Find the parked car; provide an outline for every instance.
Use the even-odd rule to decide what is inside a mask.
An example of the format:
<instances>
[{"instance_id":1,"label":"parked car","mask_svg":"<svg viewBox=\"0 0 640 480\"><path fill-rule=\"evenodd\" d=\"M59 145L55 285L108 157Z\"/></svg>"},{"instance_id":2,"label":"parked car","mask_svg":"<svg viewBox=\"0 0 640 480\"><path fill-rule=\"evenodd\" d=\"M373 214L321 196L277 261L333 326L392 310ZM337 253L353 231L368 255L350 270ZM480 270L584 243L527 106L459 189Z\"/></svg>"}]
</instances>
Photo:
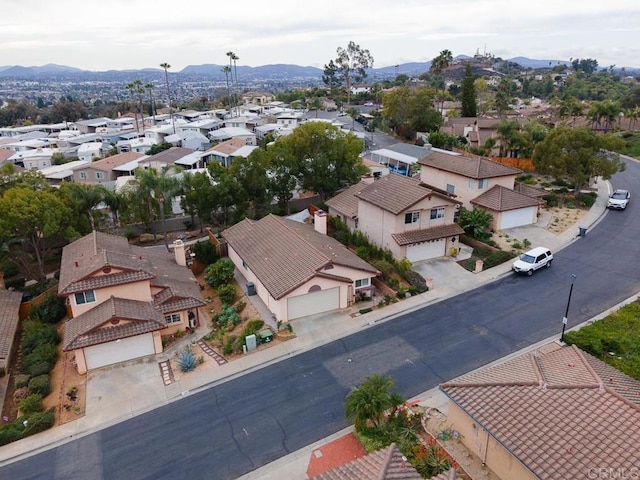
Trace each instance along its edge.
<instances>
[{"instance_id":1,"label":"parked car","mask_svg":"<svg viewBox=\"0 0 640 480\"><path fill-rule=\"evenodd\" d=\"M523 273L530 276L533 275L534 271L544 267L550 268L553 260L553 256L550 250L544 247L537 247L521 255L512 265L512 270L517 273Z\"/></svg>"},{"instance_id":2,"label":"parked car","mask_svg":"<svg viewBox=\"0 0 640 480\"><path fill-rule=\"evenodd\" d=\"M607 208L612 209L618 209L622 210L626 209L630 199L630 193L628 190L616 189L609 198L607 204Z\"/></svg>"},{"instance_id":3,"label":"parked car","mask_svg":"<svg viewBox=\"0 0 640 480\"><path fill-rule=\"evenodd\" d=\"M374 106L373 102L365 102L363 105L363 106L370 107Z\"/></svg>"}]
</instances>

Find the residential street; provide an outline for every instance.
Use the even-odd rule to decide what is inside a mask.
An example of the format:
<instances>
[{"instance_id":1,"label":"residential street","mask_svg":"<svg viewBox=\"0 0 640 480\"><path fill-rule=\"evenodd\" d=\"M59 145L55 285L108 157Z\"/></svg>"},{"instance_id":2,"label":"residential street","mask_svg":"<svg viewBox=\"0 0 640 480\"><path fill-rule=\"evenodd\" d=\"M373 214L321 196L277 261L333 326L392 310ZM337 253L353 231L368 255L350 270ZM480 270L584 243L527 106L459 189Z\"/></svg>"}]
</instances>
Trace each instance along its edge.
<instances>
[{"instance_id":1,"label":"residential street","mask_svg":"<svg viewBox=\"0 0 640 480\"><path fill-rule=\"evenodd\" d=\"M347 425L343 411L344 397L350 388L372 373L389 374L395 379L399 392L409 398L476 368L549 337L560 334L572 274L577 274L569 314L569 327L583 322L640 291L640 273L634 260L640 253L640 207L635 200L640 182L640 165L629 161L627 171L612 178L613 187L631 189L632 199L627 211L611 211L585 237L556 253L552 268L540 271L531 277L506 274L491 283L411 312L310 350L169 403L161 407L0 469L1 478L76 479L172 478L234 479L342 429Z\"/></svg>"}]
</instances>

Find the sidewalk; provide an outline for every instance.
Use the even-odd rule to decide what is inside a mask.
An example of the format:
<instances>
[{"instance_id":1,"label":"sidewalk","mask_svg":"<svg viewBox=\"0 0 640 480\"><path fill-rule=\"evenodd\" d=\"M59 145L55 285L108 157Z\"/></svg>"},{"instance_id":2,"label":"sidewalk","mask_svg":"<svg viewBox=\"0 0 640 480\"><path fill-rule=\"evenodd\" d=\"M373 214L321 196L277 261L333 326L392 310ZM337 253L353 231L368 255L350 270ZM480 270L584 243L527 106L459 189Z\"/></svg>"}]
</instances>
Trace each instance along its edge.
<instances>
[{"instance_id":1,"label":"sidewalk","mask_svg":"<svg viewBox=\"0 0 640 480\"><path fill-rule=\"evenodd\" d=\"M362 305L338 313L334 312L300 319L292 321L295 338L268 348L260 349L228 363L205 370L201 374L188 376L165 386L160 375L158 362L166 359L185 345L204 336L209 330L203 326L159 357L150 357L143 362L135 361L90 373L87 382L87 403L85 417L0 448L0 466L89 434L202 390L335 340L380 322L390 320L404 313L475 288L509 273L512 263L508 262L477 274L466 271L456 277L454 282L447 282L445 278L434 277L434 289L362 315L357 314ZM579 227L589 228L598 223L606 209L606 203L609 192L609 183L602 180L598 181L598 197L592 208L580 220L580 224L557 235L549 232L541 225L514 228L507 231L511 237L521 240L527 238L535 245L543 245L555 252L578 239ZM242 477L246 479L304 478L309 456L315 446L309 446ZM435 389L418 396L422 400L437 404L441 401ZM351 430L347 429L319 442L319 446ZM116 389L106 390L115 384Z\"/></svg>"}]
</instances>

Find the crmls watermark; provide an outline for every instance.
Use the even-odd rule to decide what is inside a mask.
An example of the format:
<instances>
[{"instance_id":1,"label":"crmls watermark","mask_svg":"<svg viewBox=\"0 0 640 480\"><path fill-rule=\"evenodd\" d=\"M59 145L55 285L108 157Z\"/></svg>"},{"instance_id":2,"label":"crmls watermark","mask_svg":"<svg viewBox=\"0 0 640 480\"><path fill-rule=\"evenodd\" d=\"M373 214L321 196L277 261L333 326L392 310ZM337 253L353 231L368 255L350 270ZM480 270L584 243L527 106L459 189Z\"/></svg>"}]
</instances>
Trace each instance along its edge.
<instances>
[{"instance_id":1,"label":"crmls watermark","mask_svg":"<svg viewBox=\"0 0 640 480\"><path fill-rule=\"evenodd\" d=\"M626 468L622 467L618 468L607 468L592 468L588 470L588 479L609 479L630 480L636 479L640 480L640 469L635 467L631 468Z\"/></svg>"}]
</instances>

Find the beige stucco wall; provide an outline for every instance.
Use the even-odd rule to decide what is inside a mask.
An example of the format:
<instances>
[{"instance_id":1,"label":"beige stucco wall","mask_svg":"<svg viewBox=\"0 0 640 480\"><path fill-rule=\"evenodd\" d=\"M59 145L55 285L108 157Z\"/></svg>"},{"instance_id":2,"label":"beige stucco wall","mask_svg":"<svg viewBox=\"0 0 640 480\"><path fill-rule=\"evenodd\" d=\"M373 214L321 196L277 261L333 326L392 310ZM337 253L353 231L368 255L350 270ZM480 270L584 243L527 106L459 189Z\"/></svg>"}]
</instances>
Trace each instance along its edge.
<instances>
[{"instance_id":1,"label":"beige stucco wall","mask_svg":"<svg viewBox=\"0 0 640 480\"><path fill-rule=\"evenodd\" d=\"M95 307L101 303L107 300L112 296L119 298L123 298L148 302L152 300L150 284L148 280L137 282L94 290L96 299L95 302L80 305L76 305L75 298L73 294L69 296L69 303L73 318Z\"/></svg>"},{"instance_id":2,"label":"beige stucco wall","mask_svg":"<svg viewBox=\"0 0 640 480\"><path fill-rule=\"evenodd\" d=\"M501 230L502 218L503 212L498 212L488 209L484 209L488 212L493 216L492 220L489 225L489 228L495 231ZM531 208L531 213L530 217L529 224L533 224L537 223L538 219L538 207L536 206Z\"/></svg>"},{"instance_id":3,"label":"beige stucco wall","mask_svg":"<svg viewBox=\"0 0 640 480\"><path fill-rule=\"evenodd\" d=\"M86 362L84 354L84 349L76 349L75 351L74 349L74 354L76 365L77 370L79 374L84 374L88 371L87 370Z\"/></svg>"},{"instance_id":4,"label":"beige stucco wall","mask_svg":"<svg viewBox=\"0 0 640 480\"><path fill-rule=\"evenodd\" d=\"M454 194L457 200L464 202L462 206L468 209L472 209L471 200L486 192L489 189L496 185L500 185L509 189L513 189L516 175L488 178L487 185L481 189L478 188L478 180L474 178L474 187L469 188L469 177L421 165L420 178L426 184L446 190L447 184L454 185Z\"/></svg>"},{"instance_id":5,"label":"beige stucco wall","mask_svg":"<svg viewBox=\"0 0 640 480\"><path fill-rule=\"evenodd\" d=\"M153 331L154 350L156 354L162 353L163 349L161 336L161 332L157 331Z\"/></svg>"},{"instance_id":6,"label":"beige stucco wall","mask_svg":"<svg viewBox=\"0 0 640 480\"><path fill-rule=\"evenodd\" d=\"M535 476L478 424L453 402L449 401L447 419L452 429L460 433L460 441L474 454L482 461L501 479L537 480Z\"/></svg>"}]
</instances>

